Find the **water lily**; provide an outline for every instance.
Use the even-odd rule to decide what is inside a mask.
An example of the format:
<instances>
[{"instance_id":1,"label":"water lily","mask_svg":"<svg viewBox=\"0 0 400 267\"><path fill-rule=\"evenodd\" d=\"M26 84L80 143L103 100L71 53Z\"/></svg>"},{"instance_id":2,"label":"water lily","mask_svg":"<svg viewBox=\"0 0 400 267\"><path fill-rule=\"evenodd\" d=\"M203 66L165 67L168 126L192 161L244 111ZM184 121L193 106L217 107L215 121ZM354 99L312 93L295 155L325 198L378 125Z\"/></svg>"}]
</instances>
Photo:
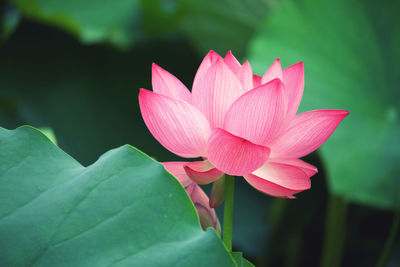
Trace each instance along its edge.
<instances>
[{"instance_id":1,"label":"water lily","mask_svg":"<svg viewBox=\"0 0 400 267\"><path fill-rule=\"evenodd\" d=\"M220 178L224 173L235 176L243 176L249 184L261 192L278 197L292 198L294 194L310 188L310 177L317 173L317 168L299 159L314 151L325 142L348 113L344 110L314 110L296 115L303 94L304 84L304 70L302 61L282 70L279 59L275 60L262 77L254 75L248 60L241 65L230 52L223 58L211 50L206 56L197 71L191 91L177 78L154 63L152 73L153 92L141 88L139 95L140 108L144 120L151 133L163 146L176 155L187 158L203 158L199 161L174 163L198 184L208 184Z\"/></svg>"}]
</instances>

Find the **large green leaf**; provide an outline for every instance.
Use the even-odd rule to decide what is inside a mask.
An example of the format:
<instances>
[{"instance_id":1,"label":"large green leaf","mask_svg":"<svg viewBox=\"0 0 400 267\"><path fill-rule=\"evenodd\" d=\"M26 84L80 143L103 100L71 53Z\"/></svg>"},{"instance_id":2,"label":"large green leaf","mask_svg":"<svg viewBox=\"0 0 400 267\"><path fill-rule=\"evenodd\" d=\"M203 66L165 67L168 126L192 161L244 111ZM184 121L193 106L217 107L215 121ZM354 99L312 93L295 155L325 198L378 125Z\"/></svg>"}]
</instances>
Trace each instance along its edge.
<instances>
[{"instance_id":1,"label":"large green leaf","mask_svg":"<svg viewBox=\"0 0 400 267\"><path fill-rule=\"evenodd\" d=\"M182 30L189 38L198 49L204 54L210 50L214 50L220 53L225 53L230 49L238 56L242 58L250 38L261 24L263 19L267 13L268 9L275 0L222 0L218 1L210 0L201 1L193 0L178 0L184 11L182 22Z\"/></svg>"},{"instance_id":2,"label":"large green leaf","mask_svg":"<svg viewBox=\"0 0 400 267\"><path fill-rule=\"evenodd\" d=\"M82 42L89 43L108 42L121 47L125 47L140 38L180 32L189 37L195 46L201 50L203 55L211 49L224 53L228 50L233 50L237 55L242 56L250 38L261 24L269 7L273 6L276 0L228 0L216 1L208 0L204 1L188 0L169 1L157 0L121 0L117 1L107 0L11 0L22 12L25 17L37 21L60 28L79 37Z\"/></svg>"},{"instance_id":3,"label":"large green leaf","mask_svg":"<svg viewBox=\"0 0 400 267\"><path fill-rule=\"evenodd\" d=\"M107 266L111 265L130 266L234 266L233 260L216 234L214 230L202 231L193 205L179 182L166 172L161 165L134 148L127 145L110 151L100 157L98 161L88 167L84 167L56 146L39 131L30 127L22 127L15 130L0 129L0 266Z\"/></svg>"},{"instance_id":4,"label":"large green leaf","mask_svg":"<svg viewBox=\"0 0 400 267\"><path fill-rule=\"evenodd\" d=\"M8 5L5 1L2 3L0 3L0 41L3 42L7 40L15 30L17 27L19 23L20 19L20 15L17 9L16 9L10 5Z\"/></svg>"},{"instance_id":5,"label":"large green leaf","mask_svg":"<svg viewBox=\"0 0 400 267\"><path fill-rule=\"evenodd\" d=\"M400 167L399 163L400 153L400 123L398 114L400 102L400 67L398 63L400 59L400 20L397 12L400 7L398 1L353 1L305 0L301 1L288 1L267 18L261 31L252 43L250 51L251 62L260 73L278 56L285 67L304 60L306 85L300 111L331 108L349 110L350 114L338 128L331 138L320 150L328 173L330 190L335 194L343 196L348 200L367 204L383 208L393 209L400 206L400 195L397 191L400 187Z\"/></svg>"},{"instance_id":6,"label":"large green leaf","mask_svg":"<svg viewBox=\"0 0 400 267\"><path fill-rule=\"evenodd\" d=\"M131 43L138 33L139 20L139 0L119 0L117 1L109 0L11 0L22 12L26 16L34 20L42 22L59 27L71 33L76 35L85 43L108 42L118 46L125 46Z\"/></svg>"}]
</instances>

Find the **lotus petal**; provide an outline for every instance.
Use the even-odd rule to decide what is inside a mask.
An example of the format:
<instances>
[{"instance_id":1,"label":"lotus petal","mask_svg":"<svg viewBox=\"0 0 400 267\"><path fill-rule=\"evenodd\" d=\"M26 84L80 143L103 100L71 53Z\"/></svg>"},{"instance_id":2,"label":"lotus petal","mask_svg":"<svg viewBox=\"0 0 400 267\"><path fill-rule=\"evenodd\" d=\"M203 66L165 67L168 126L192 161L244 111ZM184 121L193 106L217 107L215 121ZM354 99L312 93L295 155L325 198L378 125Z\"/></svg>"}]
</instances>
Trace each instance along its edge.
<instances>
[{"instance_id":1,"label":"lotus petal","mask_svg":"<svg viewBox=\"0 0 400 267\"><path fill-rule=\"evenodd\" d=\"M193 157L206 156L207 141L211 132L210 126L206 118L193 106L187 102L161 95L141 88L139 95L139 102L142 115L145 122L152 135L166 148L172 152L183 157Z\"/></svg>"},{"instance_id":2,"label":"lotus petal","mask_svg":"<svg viewBox=\"0 0 400 267\"><path fill-rule=\"evenodd\" d=\"M283 83L279 79L275 79L250 91L243 95L233 103L226 116L224 123L224 129L237 136L239 136L252 142L259 145L265 145L279 133L286 114L286 101Z\"/></svg>"},{"instance_id":3,"label":"lotus petal","mask_svg":"<svg viewBox=\"0 0 400 267\"><path fill-rule=\"evenodd\" d=\"M331 135L339 124L350 112L343 110L315 110L296 115L286 131L269 144L271 151L271 157L276 158L300 158L312 152L322 145Z\"/></svg>"},{"instance_id":4,"label":"lotus petal","mask_svg":"<svg viewBox=\"0 0 400 267\"><path fill-rule=\"evenodd\" d=\"M208 159L215 167L227 174L241 176L250 173L263 165L269 157L270 150L268 147L260 146L240 137L234 135L222 129L212 129L211 136L209 140L207 149Z\"/></svg>"}]
</instances>

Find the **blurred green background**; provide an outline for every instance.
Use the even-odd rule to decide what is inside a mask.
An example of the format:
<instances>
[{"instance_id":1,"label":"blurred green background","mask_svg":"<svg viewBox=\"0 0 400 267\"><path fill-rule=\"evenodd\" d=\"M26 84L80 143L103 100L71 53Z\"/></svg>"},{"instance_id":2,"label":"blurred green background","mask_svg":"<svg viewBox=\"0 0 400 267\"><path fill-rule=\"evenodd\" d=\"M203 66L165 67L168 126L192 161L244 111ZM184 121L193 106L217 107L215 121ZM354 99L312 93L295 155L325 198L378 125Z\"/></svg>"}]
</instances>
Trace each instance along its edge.
<instances>
[{"instance_id":1,"label":"blurred green background","mask_svg":"<svg viewBox=\"0 0 400 267\"><path fill-rule=\"evenodd\" d=\"M296 200L275 199L257 192L241 179L237 179L234 227L234 249L243 251L245 256L258 266L373 266L400 265L400 239L394 230L398 228L400 201L400 34L399 1L325 0L222 0L218 1L172 0L15 0L0 2L1 43L0 50L0 125L10 129L25 124L41 127L50 127L54 132L61 148L85 165L89 165L107 150L128 143L161 161L170 161L179 159L158 144L146 128L141 118L137 97L140 88L151 89L151 63L155 62L178 77L190 88L196 71L204 55L211 49L223 55L230 50L241 60L249 59L255 73L261 75L278 56L285 68L299 61L304 61L306 77L305 91L300 111L329 108L346 109L351 113L323 147L305 159L318 167L320 171L312 180L312 189L299 194Z\"/></svg>"}]
</instances>

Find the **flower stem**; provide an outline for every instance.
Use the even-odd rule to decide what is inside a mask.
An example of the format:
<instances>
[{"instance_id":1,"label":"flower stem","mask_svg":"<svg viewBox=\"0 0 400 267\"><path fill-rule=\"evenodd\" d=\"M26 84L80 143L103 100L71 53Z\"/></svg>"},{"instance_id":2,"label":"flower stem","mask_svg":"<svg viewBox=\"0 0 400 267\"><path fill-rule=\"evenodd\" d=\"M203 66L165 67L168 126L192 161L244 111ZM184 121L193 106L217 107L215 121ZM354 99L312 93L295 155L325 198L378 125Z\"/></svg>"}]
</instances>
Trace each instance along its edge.
<instances>
[{"instance_id":1,"label":"flower stem","mask_svg":"<svg viewBox=\"0 0 400 267\"><path fill-rule=\"evenodd\" d=\"M379 263L378 261L377 267L382 267L387 266L387 264L390 258L390 256L394 246L398 230L400 223L400 210L398 210L395 214L393 220L389 235L382 252L380 256Z\"/></svg>"},{"instance_id":2,"label":"flower stem","mask_svg":"<svg viewBox=\"0 0 400 267\"><path fill-rule=\"evenodd\" d=\"M232 252L232 227L233 223L234 191L234 177L229 175L226 175L225 186L225 198L224 209L223 230L223 240L229 252Z\"/></svg>"},{"instance_id":3,"label":"flower stem","mask_svg":"<svg viewBox=\"0 0 400 267\"><path fill-rule=\"evenodd\" d=\"M345 245L346 225L347 205L342 198L334 195L330 194L328 201L327 213L325 220L325 231L323 251L321 264L320 267L336 267L341 266L342 255L343 255Z\"/></svg>"}]
</instances>

